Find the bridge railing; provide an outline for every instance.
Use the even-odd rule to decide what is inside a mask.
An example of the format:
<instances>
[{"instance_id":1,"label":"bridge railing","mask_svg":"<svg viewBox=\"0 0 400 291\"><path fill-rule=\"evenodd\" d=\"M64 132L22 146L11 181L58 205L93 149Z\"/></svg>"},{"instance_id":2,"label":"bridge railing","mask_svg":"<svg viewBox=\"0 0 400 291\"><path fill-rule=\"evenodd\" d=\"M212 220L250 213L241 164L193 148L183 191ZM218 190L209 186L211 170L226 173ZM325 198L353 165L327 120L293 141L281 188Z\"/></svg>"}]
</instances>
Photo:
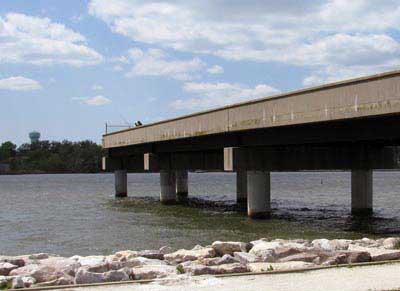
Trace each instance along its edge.
<instances>
[{"instance_id":1,"label":"bridge railing","mask_svg":"<svg viewBox=\"0 0 400 291\"><path fill-rule=\"evenodd\" d=\"M245 102L155 123L110 133L103 136L103 147L109 148L175 139L193 137L234 131L318 122L347 119L390 114L400 114L400 71L393 71L387 73L345 81L277 95L266 98Z\"/></svg>"}]
</instances>

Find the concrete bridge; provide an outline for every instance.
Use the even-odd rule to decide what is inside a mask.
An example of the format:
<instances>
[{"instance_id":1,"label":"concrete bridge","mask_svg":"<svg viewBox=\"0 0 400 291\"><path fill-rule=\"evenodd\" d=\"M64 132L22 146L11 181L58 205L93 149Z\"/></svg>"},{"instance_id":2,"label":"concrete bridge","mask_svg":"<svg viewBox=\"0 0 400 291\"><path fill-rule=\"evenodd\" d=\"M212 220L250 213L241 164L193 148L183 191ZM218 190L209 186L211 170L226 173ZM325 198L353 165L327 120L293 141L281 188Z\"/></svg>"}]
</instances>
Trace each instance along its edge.
<instances>
[{"instance_id":1,"label":"concrete bridge","mask_svg":"<svg viewBox=\"0 0 400 291\"><path fill-rule=\"evenodd\" d=\"M399 169L400 162L400 70L291 92L241 103L158 122L103 135L103 146L107 154L103 159L103 170L115 171L116 196L127 196L127 172L160 172L160 199L162 203L171 203L186 199L188 192L188 171L196 170L213 171L231 171L237 173L237 203L247 203L248 215L252 217L267 217L270 213L270 171L328 170L351 170L351 207L354 214L371 212L373 205L373 169Z\"/></svg>"}]
</instances>

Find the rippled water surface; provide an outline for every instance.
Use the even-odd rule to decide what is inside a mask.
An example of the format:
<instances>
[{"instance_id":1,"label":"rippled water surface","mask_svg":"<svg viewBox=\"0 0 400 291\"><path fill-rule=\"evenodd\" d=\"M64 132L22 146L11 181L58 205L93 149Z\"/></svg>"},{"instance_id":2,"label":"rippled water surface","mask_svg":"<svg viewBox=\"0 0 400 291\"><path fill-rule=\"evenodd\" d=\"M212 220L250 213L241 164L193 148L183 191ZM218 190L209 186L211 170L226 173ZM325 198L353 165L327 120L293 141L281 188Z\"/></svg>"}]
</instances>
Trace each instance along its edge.
<instances>
[{"instance_id":1,"label":"rippled water surface","mask_svg":"<svg viewBox=\"0 0 400 291\"><path fill-rule=\"evenodd\" d=\"M400 172L374 172L374 216L367 218L355 218L350 216L350 172L308 172L306 173L271 173L273 218L268 220L249 220L244 212L236 211L232 207L235 197L235 175L223 173L190 173L189 196L197 199L190 205L161 206L157 201L159 193L159 176L155 174L128 174L129 199L116 200L113 196L114 178L112 174L32 175L8 176L0 176L0 254L21 254L39 252L46 252L63 255L82 254L106 254L117 250L158 248L164 245L176 247L192 247L196 244L207 244L216 240L241 240L248 241L262 237L296 238L339 237L356 238L364 236L379 236L400 234ZM216 205L196 205L205 200L217 201Z\"/></svg>"}]
</instances>

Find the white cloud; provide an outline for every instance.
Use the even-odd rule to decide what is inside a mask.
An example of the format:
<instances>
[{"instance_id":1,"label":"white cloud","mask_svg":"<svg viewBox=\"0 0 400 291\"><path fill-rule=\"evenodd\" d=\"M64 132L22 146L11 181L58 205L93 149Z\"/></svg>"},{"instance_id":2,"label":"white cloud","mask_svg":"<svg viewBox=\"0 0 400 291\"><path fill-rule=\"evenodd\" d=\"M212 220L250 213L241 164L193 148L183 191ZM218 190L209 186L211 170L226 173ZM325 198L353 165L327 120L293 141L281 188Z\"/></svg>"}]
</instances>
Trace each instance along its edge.
<instances>
[{"instance_id":1,"label":"white cloud","mask_svg":"<svg viewBox=\"0 0 400 291\"><path fill-rule=\"evenodd\" d=\"M119 72L117 71L122 71L123 69L124 68L120 65L115 65L112 67L112 71Z\"/></svg>"},{"instance_id":2,"label":"white cloud","mask_svg":"<svg viewBox=\"0 0 400 291\"><path fill-rule=\"evenodd\" d=\"M235 103L251 99L265 97L281 92L277 89L268 85L262 84L256 85L253 89L240 84L222 83L198 83L190 82L184 84L183 90L196 96L188 99L180 99L173 101L170 105L175 109L188 109L192 110L197 109L202 109L221 106Z\"/></svg>"},{"instance_id":3,"label":"white cloud","mask_svg":"<svg viewBox=\"0 0 400 291\"><path fill-rule=\"evenodd\" d=\"M208 73L213 74L221 74L225 71L224 70L221 66L217 65L215 65L213 66L208 69L207 68Z\"/></svg>"},{"instance_id":4,"label":"white cloud","mask_svg":"<svg viewBox=\"0 0 400 291\"><path fill-rule=\"evenodd\" d=\"M92 87L92 90L103 90L103 86L96 84L95 83Z\"/></svg>"},{"instance_id":5,"label":"white cloud","mask_svg":"<svg viewBox=\"0 0 400 291\"><path fill-rule=\"evenodd\" d=\"M47 18L32 17L23 14L9 13L4 18L0 18L0 63L25 63L37 65L45 65L64 64L78 67L97 64L102 62L103 58L98 52L86 46L84 36L65 27L64 25L53 22Z\"/></svg>"},{"instance_id":6,"label":"white cloud","mask_svg":"<svg viewBox=\"0 0 400 291\"><path fill-rule=\"evenodd\" d=\"M12 77L4 79L0 79L0 89L7 90L22 91L26 91L37 90L42 88L40 84L36 81L32 79L27 78L20 76L15 76L17 77Z\"/></svg>"},{"instance_id":7,"label":"white cloud","mask_svg":"<svg viewBox=\"0 0 400 291\"><path fill-rule=\"evenodd\" d=\"M164 76L180 80L190 80L196 78L196 73L202 70L206 65L198 58L194 58L190 60L178 60L172 59L163 51L159 49L149 49L145 52L137 48L129 49L127 59L134 65L126 75L127 77L138 76Z\"/></svg>"},{"instance_id":8,"label":"white cloud","mask_svg":"<svg viewBox=\"0 0 400 291\"><path fill-rule=\"evenodd\" d=\"M372 1L366 0L329 0L301 1L285 0L281 1L265 0L233 1L224 0L218 1L166 1L92 0L89 4L89 13L105 21L114 32L125 36L137 42L169 48L180 51L213 55L230 60L250 60L262 62L277 62L310 68L311 73L305 83L314 82L310 79L318 78L322 81L336 77L327 72L339 69L342 72L357 72L362 74L390 69L400 64L400 51L399 42L391 36L391 31L399 32L400 22L400 2L393 0ZM339 79L347 74L335 75Z\"/></svg>"},{"instance_id":9,"label":"white cloud","mask_svg":"<svg viewBox=\"0 0 400 291\"><path fill-rule=\"evenodd\" d=\"M80 103L85 104L91 106L100 106L108 104L112 102L111 100L101 95L96 95L98 96L90 97L85 97L71 98L74 100L78 100Z\"/></svg>"}]
</instances>

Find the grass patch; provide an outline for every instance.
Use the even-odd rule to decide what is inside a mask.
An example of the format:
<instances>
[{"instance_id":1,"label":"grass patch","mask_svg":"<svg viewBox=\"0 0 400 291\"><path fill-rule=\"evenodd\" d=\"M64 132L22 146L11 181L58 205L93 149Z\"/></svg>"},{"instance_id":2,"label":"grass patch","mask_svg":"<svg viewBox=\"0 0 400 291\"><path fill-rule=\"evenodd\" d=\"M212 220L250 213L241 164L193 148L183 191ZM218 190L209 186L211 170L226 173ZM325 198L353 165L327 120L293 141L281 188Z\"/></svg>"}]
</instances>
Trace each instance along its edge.
<instances>
[{"instance_id":1,"label":"grass patch","mask_svg":"<svg viewBox=\"0 0 400 291\"><path fill-rule=\"evenodd\" d=\"M179 274L183 274L184 273L184 269L182 265L180 265L180 264L176 266L176 269Z\"/></svg>"},{"instance_id":2,"label":"grass patch","mask_svg":"<svg viewBox=\"0 0 400 291\"><path fill-rule=\"evenodd\" d=\"M0 284L0 290L7 290L12 288L12 282L11 280L9 281L5 282L7 283Z\"/></svg>"}]
</instances>

